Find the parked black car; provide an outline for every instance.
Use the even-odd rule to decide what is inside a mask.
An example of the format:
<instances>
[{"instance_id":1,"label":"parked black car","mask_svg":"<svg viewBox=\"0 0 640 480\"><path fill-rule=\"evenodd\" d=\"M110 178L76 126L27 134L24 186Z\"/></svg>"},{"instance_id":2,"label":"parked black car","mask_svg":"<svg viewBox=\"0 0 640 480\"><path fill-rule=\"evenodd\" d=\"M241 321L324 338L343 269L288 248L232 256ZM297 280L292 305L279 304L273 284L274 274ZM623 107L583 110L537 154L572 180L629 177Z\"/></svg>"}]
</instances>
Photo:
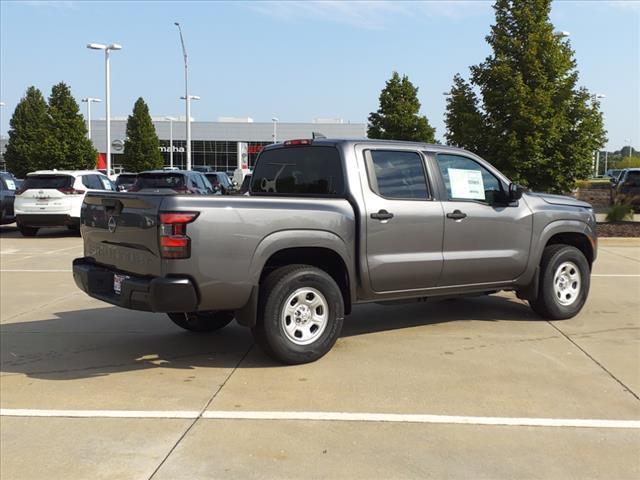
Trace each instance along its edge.
<instances>
[{"instance_id":1,"label":"parked black car","mask_svg":"<svg viewBox=\"0 0 640 480\"><path fill-rule=\"evenodd\" d=\"M636 211L640 210L640 168L630 168L622 171L615 186L615 198L622 200L626 203L630 203Z\"/></svg>"},{"instance_id":2,"label":"parked black car","mask_svg":"<svg viewBox=\"0 0 640 480\"><path fill-rule=\"evenodd\" d=\"M234 185L228 176L226 172L211 172L209 173L205 173L206 178L209 180L215 190L219 190L222 195L227 195L235 193L236 189Z\"/></svg>"},{"instance_id":3,"label":"parked black car","mask_svg":"<svg viewBox=\"0 0 640 480\"><path fill-rule=\"evenodd\" d=\"M240 188L239 191L240 194L244 194L248 192L251 182L252 174L247 174L244 178Z\"/></svg>"},{"instance_id":4,"label":"parked black car","mask_svg":"<svg viewBox=\"0 0 640 480\"><path fill-rule=\"evenodd\" d=\"M18 187L17 182L13 175L7 172L0 172L0 224L7 224L15 222L14 206L15 192Z\"/></svg>"},{"instance_id":5,"label":"parked black car","mask_svg":"<svg viewBox=\"0 0 640 480\"><path fill-rule=\"evenodd\" d=\"M127 191L134 185L138 175L137 173L121 173L117 178L115 182L118 191Z\"/></svg>"},{"instance_id":6,"label":"parked black car","mask_svg":"<svg viewBox=\"0 0 640 480\"><path fill-rule=\"evenodd\" d=\"M166 170L153 170L139 173L135 182L128 191L133 192L143 191L144 192L189 194L204 195L209 195L214 193L214 189L208 179L201 173L196 171L176 170L164 171Z\"/></svg>"}]
</instances>

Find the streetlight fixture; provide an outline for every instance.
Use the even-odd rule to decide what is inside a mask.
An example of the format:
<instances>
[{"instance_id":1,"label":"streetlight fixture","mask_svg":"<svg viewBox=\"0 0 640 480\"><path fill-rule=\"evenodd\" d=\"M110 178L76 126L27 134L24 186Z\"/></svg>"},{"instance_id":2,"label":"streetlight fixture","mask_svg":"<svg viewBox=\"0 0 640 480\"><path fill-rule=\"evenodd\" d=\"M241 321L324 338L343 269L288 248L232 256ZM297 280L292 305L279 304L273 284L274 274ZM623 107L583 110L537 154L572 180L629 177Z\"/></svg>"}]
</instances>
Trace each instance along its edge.
<instances>
[{"instance_id":1,"label":"streetlight fixture","mask_svg":"<svg viewBox=\"0 0 640 480\"><path fill-rule=\"evenodd\" d=\"M177 118L169 116L167 116L164 118L170 122L170 167L173 168L173 122L178 120Z\"/></svg>"},{"instance_id":2,"label":"streetlight fixture","mask_svg":"<svg viewBox=\"0 0 640 480\"><path fill-rule=\"evenodd\" d=\"M274 144L277 143L277 122L280 120L275 116L271 119L273 123L273 142Z\"/></svg>"},{"instance_id":3,"label":"streetlight fixture","mask_svg":"<svg viewBox=\"0 0 640 480\"><path fill-rule=\"evenodd\" d=\"M553 32L553 36L557 38L566 38L570 36L570 32L566 31L561 31L557 30Z\"/></svg>"},{"instance_id":4,"label":"streetlight fixture","mask_svg":"<svg viewBox=\"0 0 640 480\"><path fill-rule=\"evenodd\" d=\"M110 116L110 69L109 52L112 50L121 50L122 46L114 43L109 45L94 43L90 43L86 47L93 50L104 50L105 54L105 94L106 128L106 160L107 176L111 175L111 139Z\"/></svg>"},{"instance_id":5,"label":"streetlight fixture","mask_svg":"<svg viewBox=\"0 0 640 480\"><path fill-rule=\"evenodd\" d=\"M92 97L87 97L82 99L82 103L83 102L87 103L87 123L88 139L92 139L91 130L91 103L98 103L102 101L101 99Z\"/></svg>"},{"instance_id":6,"label":"streetlight fixture","mask_svg":"<svg viewBox=\"0 0 640 480\"><path fill-rule=\"evenodd\" d=\"M191 128L190 105L190 100L199 100L200 97L189 95L188 82L188 58L181 26L179 22L174 22L174 25L178 27L180 38L184 61L185 75L185 95L181 98L185 100L186 108L186 169L191 171Z\"/></svg>"}]
</instances>

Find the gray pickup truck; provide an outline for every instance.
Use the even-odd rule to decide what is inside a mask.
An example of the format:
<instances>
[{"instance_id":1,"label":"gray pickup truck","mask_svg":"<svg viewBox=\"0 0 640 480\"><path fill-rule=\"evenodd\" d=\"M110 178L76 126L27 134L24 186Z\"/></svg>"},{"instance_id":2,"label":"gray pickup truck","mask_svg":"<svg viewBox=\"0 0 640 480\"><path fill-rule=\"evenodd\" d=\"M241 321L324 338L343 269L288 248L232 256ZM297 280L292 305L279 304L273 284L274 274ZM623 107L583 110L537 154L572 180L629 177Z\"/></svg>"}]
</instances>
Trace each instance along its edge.
<instances>
[{"instance_id":1,"label":"gray pickup truck","mask_svg":"<svg viewBox=\"0 0 640 480\"><path fill-rule=\"evenodd\" d=\"M201 196L105 192L88 194L82 207L81 226L85 256L73 261L74 282L90 296L124 308L166 313L179 326L198 333L220 329L234 319L251 329L258 344L271 356L287 364L315 361L330 350L340 334L344 318L356 303L405 301L492 293L503 290L514 291L545 319L563 319L577 315L586 301L597 244L594 214L589 204L571 198L524 192L484 160L467 151L439 145L373 140L303 139L269 146L258 156L248 196Z\"/></svg>"}]
</instances>

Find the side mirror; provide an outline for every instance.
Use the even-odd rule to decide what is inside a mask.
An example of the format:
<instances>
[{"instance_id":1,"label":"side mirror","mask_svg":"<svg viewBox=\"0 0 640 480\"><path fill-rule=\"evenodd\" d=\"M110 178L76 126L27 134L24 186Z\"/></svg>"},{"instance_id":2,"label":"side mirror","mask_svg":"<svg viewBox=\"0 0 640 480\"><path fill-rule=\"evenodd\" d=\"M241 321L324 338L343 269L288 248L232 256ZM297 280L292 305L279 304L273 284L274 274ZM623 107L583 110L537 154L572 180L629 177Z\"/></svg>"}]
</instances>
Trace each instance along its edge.
<instances>
[{"instance_id":1,"label":"side mirror","mask_svg":"<svg viewBox=\"0 0 640 480\"><path fill-rule=\"evenodd\" d=\"M523 188L520 186L514 183L510 183L508 189L508 195L509 201L514 201L519 200L522 196L523 192Z\"/></svg>"}]
</instances>

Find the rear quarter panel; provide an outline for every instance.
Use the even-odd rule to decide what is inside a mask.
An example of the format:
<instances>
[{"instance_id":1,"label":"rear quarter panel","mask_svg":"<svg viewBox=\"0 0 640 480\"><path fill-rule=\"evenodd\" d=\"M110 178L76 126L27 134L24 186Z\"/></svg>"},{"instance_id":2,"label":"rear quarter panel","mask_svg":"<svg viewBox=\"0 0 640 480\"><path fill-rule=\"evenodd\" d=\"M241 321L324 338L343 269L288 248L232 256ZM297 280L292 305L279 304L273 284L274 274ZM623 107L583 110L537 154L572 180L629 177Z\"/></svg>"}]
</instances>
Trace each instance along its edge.
<instances>
[{"instance_id":1,"label":"rear quarter panel","mask_svg":"<svg viewBox=\"0 0 640 480\"><path fill-rule=\"evenodd\" d=\"M354 268L355 216L350 204L345 199L323 199L252 197L231 197L225 196L203 197L172 196L165 199L162 204L162 211L199 211L200 215L195 222L186 228L191 241L192 254L188 260L163 260L163 274L168 275L191 275L200 289L200 309L238 309L246 304L254 286L258 284L261 271L270 256L281 249L297 247L321 247L330 248L340 254L352 275Z\"/></svg>"}]
</instances>

